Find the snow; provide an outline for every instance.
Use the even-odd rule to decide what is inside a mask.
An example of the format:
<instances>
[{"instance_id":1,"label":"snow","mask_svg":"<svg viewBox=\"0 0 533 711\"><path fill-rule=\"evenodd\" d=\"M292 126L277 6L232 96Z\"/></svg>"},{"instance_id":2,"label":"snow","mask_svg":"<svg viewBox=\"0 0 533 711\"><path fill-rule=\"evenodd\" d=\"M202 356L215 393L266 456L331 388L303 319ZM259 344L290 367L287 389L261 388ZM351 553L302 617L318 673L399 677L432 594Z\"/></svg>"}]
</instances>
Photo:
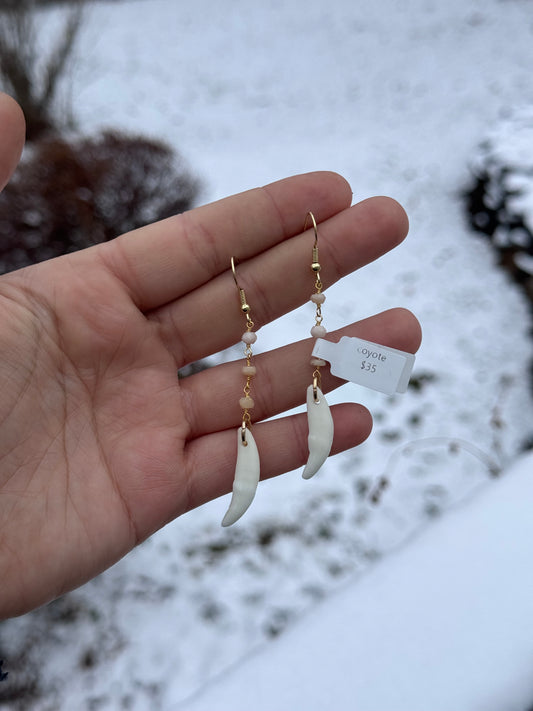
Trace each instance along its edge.
<instances>
[{"instance_id":1,"label":"snow","mask_svg":"<svg viewBox=\"0 0 533 711\"><path fill-rule=\"evenodd\" d=\"M426 711L523 710L530 707L533 694L531 667L533 628L533 569L531 562L533 479L533 454L529 454L516 462L501 480L485 488L475 499L449 513L408 545L390 555L356 583L351 582L322 602L281 637L212 682L201 695L173 707L171 711L272 711L321 711L328 709L367 711Z\"/></svg>"},{"instance_id":2,"label":"snow","mask_svg":"<svg viewBox=\"0 0 533 711\"><path fill-rule=\"evenodd\" d=\"M316 0L192 4L168 0L94 3L74 69L72 95L82 131L93 132L109 125L165 139L182 152L204 183L203 202L305 170L338 170L352 183L354 200L389 193L406 207L411 221L411 233L402 247L329 289L323 322L329 330L398 304L413 310L423 323L424 342L406 395L389 397L347 384L330 401L361 400L374 413L374 432L362 447L331 459L312 482L302 482L299 471L263 483L243 521L228 531L219 529L228 499L219 499L168 525L109 571L54 605L1 626L3 649L25 650L40 668L43 697L33 702L34 709L98 709L99 711L189 708L189 697L258 648L257 661L272 670L286 645L306 627L317 636L305 648L309 665L332 641L326 630L340 623L328 611L347 597L361 601L347 612L353 620L353 640L344 633L333 637L341 659L327 663L322 656L323 675L342 671L339 695L366 685L365 700L382 708L442 708L425 702L451 685L448 709L523 708L533 700L523 669L533 655L530 611L523 586L513 585L513 599L504 597L505 579L524 582L527 535L515 554L509 539L521 524L530 494L525 476L511 476L517 499L498 510L495 492L506 492L507 481L492 483L517 457L532 431L530 311L522 293L496 268L492 251L467 230L459 197L469 178L469 164L481 143L513 106L533 104L533 22L530 4L521 0L393 0L325 3ZM256 353L305 337L313 320L311 306L297 311L260 330ZM457 558L451 559L447 541L459 519L485 515L483 532L499 554L493 571L475 525L465 541L456 539ZM325 678L311 665L317 703L341 675ZM392 481L379 504L368 499L378 477L386 473ZM227 683L241 685L240 698L254 692L256 669ZM456 622L466 629L462 642L479 642L462 656L452 637ZM46 12L42 25L54 25L64 10ZM489 625L487 591L498 583ZM240 347L216 356L215 360L241 357ZM396 596L387 598L384 580L395 580ZM357 666L377 657L358 681ZM24 671L5 664L12 679ZM276 671L281 689L286 670ZM450 569L449 580L442 581L442 571ZM379 609L370 600L387 600Z\"/></svg>"}]
</instances>

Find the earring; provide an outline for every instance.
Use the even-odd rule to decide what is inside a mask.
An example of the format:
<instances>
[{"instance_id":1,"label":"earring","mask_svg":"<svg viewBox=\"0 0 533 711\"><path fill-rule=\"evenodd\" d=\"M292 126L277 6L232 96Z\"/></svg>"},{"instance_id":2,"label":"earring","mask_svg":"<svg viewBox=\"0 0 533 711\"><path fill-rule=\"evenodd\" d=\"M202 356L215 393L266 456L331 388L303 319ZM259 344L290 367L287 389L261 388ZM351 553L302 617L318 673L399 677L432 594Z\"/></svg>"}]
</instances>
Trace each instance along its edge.
<instances>
[{"instance_id":1,"label":"earring","mask_svg":"<svg viewBox=\"0 0 533 711\"><path fill-rule=\"evenodd\" d=\"M309 433L308 437L309 457L302 474L303 479L309 479L318 471L329 455L332 445L334 429L332 416L326 400L321 390L321 367L326 365L326 361L312 356L310 363L314 367L312 384L307 388L307 409ZM315 276L315 291L310 298L312 303L316 306L315 323L311 330L311 335L316 338L323 338L327 333L325 328L322 324L323 319L321 309L326 297L322 292L323 287L320 276L321 267L318 257L318 228L313 214L308 211L304 225L304 233L310 218L313 226L315 239L312 254L312 261L311 268Z\"/></svg>"},{"instance_id":2,"label":"earring","mask_svg":"<svg viewBox=\"0 0 533 711\"><path fill-rule=\"evenodd\" d=\"M242 311L246 318L246 330L241 339L245 345L244 352L246 363L242 368L242 372L245 378L245 384L243 390L244 396L240 398L239 404L242 409L242 423L237 432L237 458L233 486L232 498L228 509L222 521L221 525L225 527L232 525L242 516L249 507L255 495L260 476L260 466L258 450L251 431L251 418L250 411L254 406L254 402L251 396L251 382L256 373L256 368L252 364L252 345L257 339L256 334L252 331L254 324L251 318L251 308L247 302L244 290L239 286L235 269L235 259L231 257L231 267L234 280L238 290Z\"/></svg>"}]
</instances>

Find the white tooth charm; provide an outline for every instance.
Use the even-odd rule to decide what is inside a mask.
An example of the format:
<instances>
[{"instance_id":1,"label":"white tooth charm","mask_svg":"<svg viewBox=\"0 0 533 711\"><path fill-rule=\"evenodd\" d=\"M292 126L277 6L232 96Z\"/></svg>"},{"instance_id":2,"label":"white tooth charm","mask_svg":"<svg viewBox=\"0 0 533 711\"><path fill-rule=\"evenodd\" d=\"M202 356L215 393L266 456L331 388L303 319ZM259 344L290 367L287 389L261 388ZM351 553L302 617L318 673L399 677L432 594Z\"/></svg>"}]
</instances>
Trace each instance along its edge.
<instances>
[{"instance_id":1,"label":"white tooth charm","mask_svg":"<svg viewBox=\"0 0 533 711\"><path fill-rule=\"evenodd\" d=\"M226 527L232 525L246 512L254 498L260 476L260 464L258 450L252 434L248 428L244 428L244 436L246 444L242 441L243 431L240 426L237 432L238 442L238 449L232 497L229 507L222 521L221 526Z\"/></svg>"},{"instance_id":2,"label":"white tooth charm","mask_svg":"<svg viewBox=\"0 0 533 711\"><path fill-rule=\"evenodd\" d=\"M327 402L321 390L317 387L317 399L315 402L313 385L310 385L307 390L307 406L309 433L308 437L309 455L308 461L302 474L303 479L309 479L318 471L329 455L332 445L334 430L333 419Z\"/></svg>"}]
</instances>

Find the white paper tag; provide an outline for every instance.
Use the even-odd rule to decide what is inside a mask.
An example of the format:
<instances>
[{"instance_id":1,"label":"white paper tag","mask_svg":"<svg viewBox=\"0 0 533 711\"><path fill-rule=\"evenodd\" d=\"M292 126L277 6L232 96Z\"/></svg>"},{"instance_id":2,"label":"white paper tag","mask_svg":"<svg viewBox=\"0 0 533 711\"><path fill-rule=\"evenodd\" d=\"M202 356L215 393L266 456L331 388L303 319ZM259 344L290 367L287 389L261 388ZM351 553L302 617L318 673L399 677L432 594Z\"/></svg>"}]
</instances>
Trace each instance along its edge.
<instances>
[{"instance_id":1,"label":"white paper tag","mask_svg":"<svg viewBox=\"0 0 533 711\"><path fill-rule=\"evenodd\" d=\"M415 359L415 355L358 338L344 336L337 343L317 338L312 352L313 356L329 361L332 374L349 381L387 394L401 393L406 392Z\"/></svg>"}]
</instances>

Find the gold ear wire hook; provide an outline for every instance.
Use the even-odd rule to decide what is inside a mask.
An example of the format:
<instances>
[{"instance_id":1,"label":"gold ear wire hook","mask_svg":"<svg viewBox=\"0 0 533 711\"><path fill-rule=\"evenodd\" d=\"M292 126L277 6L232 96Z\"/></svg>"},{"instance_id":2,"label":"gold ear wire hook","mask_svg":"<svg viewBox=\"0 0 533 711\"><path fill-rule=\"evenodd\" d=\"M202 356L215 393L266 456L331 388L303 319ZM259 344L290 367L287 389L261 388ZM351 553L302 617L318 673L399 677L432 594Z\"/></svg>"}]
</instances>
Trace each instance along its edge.
<instances>
[{"instance_id":1,"label":"gold ear wire hook","mask_svg":"<svg viewBox=\"0 0 533 711\"><path fill-rule=\"evenodd\" d=\"M234 280L237 287L238 288L240 289L237 278L236 274L235 263L235 259L232 255L231 260L231 267Z\"/></svg>"},{"instance_id":2,"label":"gold ear wire hook","mask_svg":"<svg viewBox=\"0 0 533 711\"><path fill-rule=\"evenodd\" d=\"M317 245L318 237L318 230L315 218L312 212L309 211L306 216L304 224L304 232L307 228L307 225L310 218L312 222L315 235L315 246Z\"/></svg>"},{"instance_id":3,"label":"gold ear wire hook","mask_svg":"<svg viewBox=\"0 0 533 711\"><path fill-rule=\"evenodd\" d=\"M315 239L313 248L312 253L312 262L311 269L316 273L320 272L320 266L318 256L318 230L316 221L314 216L312 212L308 212L305 219L304 226L304 231L306 230L309 218L311 221L314 229Z\"/></svg>"},{"instance_id":4,"label":"gold ear wire hook","mask_svg":"<svg viewBox=\"0 0 533 711\"><path fill-rule=\"evenodd\" d=\"M233 256L231 258L231 267L234 280L238 290L241 303L241 309L243 313L247 315L247 319L249 319L249 314L251 309L247 302L245 293L238 283L235 266L235 260Z\"/></svg>"}]
</instances>

